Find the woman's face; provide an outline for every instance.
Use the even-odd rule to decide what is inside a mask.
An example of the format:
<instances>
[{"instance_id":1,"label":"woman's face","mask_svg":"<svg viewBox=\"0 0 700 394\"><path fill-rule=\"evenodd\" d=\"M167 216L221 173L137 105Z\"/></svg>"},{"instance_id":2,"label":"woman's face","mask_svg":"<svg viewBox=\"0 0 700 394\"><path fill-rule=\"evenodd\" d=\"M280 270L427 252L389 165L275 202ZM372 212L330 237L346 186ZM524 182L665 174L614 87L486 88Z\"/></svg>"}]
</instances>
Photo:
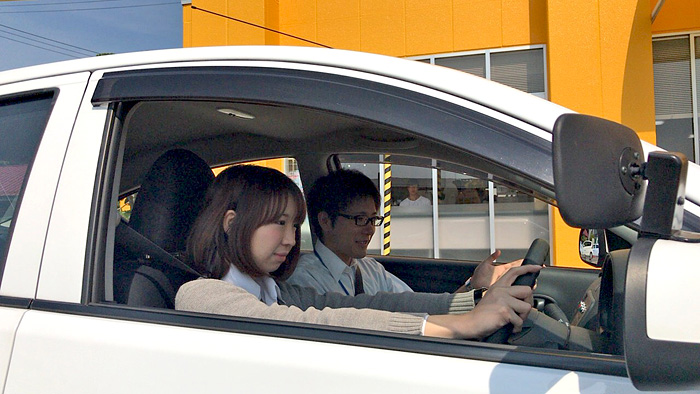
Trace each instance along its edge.
<instances>
[{"instance_id":1,"label":"woman's face","mask_svg":"<svg viewBox=\"0 0 700 394\"><path fill-rule=\"evenodd\" d=\"M251 250L255 264L262 271L268 273L276 271L285 261L289 253L296 242L295 237L298 224L294 222L297 213L296 208L291 204L287 204L283 214L273 223L263 225L257 228L252 235Z\"/></svg>"}]
</instances>

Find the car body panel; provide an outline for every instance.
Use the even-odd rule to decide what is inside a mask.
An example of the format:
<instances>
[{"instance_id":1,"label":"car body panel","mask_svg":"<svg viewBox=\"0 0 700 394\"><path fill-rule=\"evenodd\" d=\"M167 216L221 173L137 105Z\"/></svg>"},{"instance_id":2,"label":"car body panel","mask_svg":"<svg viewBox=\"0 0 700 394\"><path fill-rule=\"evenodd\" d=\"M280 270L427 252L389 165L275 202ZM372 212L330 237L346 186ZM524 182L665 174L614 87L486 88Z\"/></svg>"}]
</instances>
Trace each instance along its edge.
<instances>
[{"instance_id":1,"label":"car body panel","mask_svg":"<svg viewBox=\"0 0 700 394\"><path fill-rule=\"evenodd\" d=\"M83 291L83 286L88 234L98 160L104 136L100 133L105 127L108 111L104 108L94 108L86 99L81 104L65 158L53 208L52 219L47 232L42 271L37 291L37 298L57 301L80 302ZM94 79L90 80L87 91L94 89Z\"/></svg>"},{"instance_id":2,"label":"car body panel","mask_svg":"<svg viewBox=\"0 0 700 394\"><path fill-rule=\"evenodd\" d=\"M7 372L10 364L12 352L15 341L16 332L22 317L26 311L25 309L11 308L0 306L0 387L1 387L6 378Z\"/></svg>"},{"instance_id":3,"label":"car body panel","mask_svg":"<svg viewBox=\"0 0 700 394\"><path fill-rule=\"evenodd\" d=\"M698 244L691 244L681 243L665 240L660 240L655 243L651 253L647 282L647 314L654 317L646 321L647 334L651 339L700 344L700 332L697 328L697 315L689 306L697 295L697 281L700 276L700 266L694 258L697 252Z\"/></svg>"},{"instance_id":4,"label":"car body panel","mask_svg":"<svg viewBox=\"0 0 700 394\"><path fill-rule=\"evenodd\" d=\"M531 392L579 392L586 393L609 392L623 393L636 392L625 378L501 364L388 350L186 328L32 311L24 318L17 336L14 356L4 394L37 392L104 393L153 393L229 392L233 389L248 393L266 393L276 391L295 393L349 393L358 391L371 392L422 393L436 390L442 393L512 393L514 381ZM53 327L49 333L44 327Z\"/></svg>"}]
</instances>

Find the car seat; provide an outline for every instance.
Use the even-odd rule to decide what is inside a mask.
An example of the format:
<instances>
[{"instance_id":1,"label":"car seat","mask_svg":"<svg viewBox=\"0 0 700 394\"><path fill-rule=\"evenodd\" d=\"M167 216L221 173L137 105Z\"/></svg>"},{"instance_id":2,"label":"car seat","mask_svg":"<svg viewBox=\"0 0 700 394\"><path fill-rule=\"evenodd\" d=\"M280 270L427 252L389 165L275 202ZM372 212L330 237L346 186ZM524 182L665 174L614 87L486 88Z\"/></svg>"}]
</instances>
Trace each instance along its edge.
<instances>
[{"instance_id":1,"label":"car seat","mask_svg":"<svg viewBox=\"0 0 700 394\"><path fill-rule=\"evenodd\" d=\"M186 264L183 257L189 230L203 205L206 192L214 177L211 170L205 161L191 151L176 148L165 153L156 160L145 176L137 195L128 224L123 221L116 227L114 289L115 301L133 306L173 308L175 295L180 285L199 276L197 272Z\"/></svg>"}]
</instances>

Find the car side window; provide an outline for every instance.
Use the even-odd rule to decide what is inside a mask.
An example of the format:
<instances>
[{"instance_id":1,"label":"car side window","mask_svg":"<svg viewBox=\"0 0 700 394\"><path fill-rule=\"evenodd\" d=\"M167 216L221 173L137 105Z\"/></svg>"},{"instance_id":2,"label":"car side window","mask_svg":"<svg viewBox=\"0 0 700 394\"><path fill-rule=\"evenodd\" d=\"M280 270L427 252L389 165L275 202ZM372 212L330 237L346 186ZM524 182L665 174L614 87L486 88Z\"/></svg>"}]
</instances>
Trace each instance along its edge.
<instances>
[{"instance_id":1,"label":"car side window","mask_svg":"<svg viewBox=\"0 0 700 394\"><path fill-rule=\"evenodd\" d=\"M4 265L6 254L10 242L13 221L19 209L25 184L52 108L54 92L42 92L33 94L0 98L0 266Z\"/></svg>"}]
</instances>

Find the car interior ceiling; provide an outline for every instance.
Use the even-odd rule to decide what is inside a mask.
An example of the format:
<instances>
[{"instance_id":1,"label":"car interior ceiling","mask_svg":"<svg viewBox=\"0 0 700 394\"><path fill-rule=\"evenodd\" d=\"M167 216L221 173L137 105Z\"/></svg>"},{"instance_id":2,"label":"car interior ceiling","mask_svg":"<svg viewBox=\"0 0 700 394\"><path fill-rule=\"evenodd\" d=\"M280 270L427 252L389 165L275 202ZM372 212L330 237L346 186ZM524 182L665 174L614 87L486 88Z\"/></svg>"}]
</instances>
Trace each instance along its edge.
<instances>
[{"instance_id":1,"label":"car interior ceiling","mask_svg":"<svg viewBox=\"0 0 700 394\"><path fill-rule=\"evenodd\" d=\"M325 161L329 155L337 152L386 154L390 153L435 159L492 174L506 184L550 202L554 199L551 185L542 185L539 180L529 178L523 174L516 174L517 182L511 170L489 159L469 154L465 148L454 147L404 130L354 117L308 108L268 104L195 101L151 101L137 103L128 113L123 128L127 133L120 187L122 193L136 188L148 167L166 150L179 147L191 150L199 155L212 167L238 162L279 157L308 157L312 160ZM217 110L229 108L252 115L254 120L224 114ZM310 170L312 177L318 172L312 166Z\"/></svg>"}]
</instances>

